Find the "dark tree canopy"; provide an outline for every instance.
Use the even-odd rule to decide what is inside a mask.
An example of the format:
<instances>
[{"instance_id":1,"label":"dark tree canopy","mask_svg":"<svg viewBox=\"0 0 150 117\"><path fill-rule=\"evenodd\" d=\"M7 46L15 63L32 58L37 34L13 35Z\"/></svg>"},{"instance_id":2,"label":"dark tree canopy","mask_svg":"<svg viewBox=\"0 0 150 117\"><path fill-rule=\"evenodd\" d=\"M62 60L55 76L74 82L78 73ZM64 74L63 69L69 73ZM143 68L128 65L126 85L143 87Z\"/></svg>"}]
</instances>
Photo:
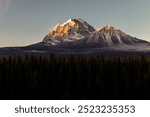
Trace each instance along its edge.
<instances>
[{"instance_id":1,"label":"dark tree canopy","mask_svg":"<svg viewBox=\"0 0 150 117\"><path fill-rule=\"evenodd\" d=\"M138 57L112 57L98 56L100 55L94 56L84 56L80 55L60 56L51 55L48 57L44 57L36 55L27 55L23 56L0 57L0 95L1 93L0 99L150 99L150 58L142 56Z\"/></svg>"}]
</instances>

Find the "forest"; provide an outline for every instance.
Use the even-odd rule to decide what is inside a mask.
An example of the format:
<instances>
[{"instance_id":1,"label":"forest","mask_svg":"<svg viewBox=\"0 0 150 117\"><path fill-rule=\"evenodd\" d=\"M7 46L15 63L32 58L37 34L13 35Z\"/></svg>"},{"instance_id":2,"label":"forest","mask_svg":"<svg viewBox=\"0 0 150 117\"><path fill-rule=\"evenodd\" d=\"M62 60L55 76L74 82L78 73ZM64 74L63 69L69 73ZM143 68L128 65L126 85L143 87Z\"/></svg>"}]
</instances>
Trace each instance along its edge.
<instances>
[{"instance_id":1,"label":"forest","mask_svg":"<svg viewBox=\"0 0 150 117\"><path fill-rule=\"evenodd\" d=\"M0 57L0 99L8 99L15 100L15 99L22 100L27 99L42 100L89 100L112 100L141 99L150 99L150 57L142 56L109 56L97 55L93 56L73 55L66 56L51 55L47 56L33 55L21 55Z\"/></svg>"}]
</instances>

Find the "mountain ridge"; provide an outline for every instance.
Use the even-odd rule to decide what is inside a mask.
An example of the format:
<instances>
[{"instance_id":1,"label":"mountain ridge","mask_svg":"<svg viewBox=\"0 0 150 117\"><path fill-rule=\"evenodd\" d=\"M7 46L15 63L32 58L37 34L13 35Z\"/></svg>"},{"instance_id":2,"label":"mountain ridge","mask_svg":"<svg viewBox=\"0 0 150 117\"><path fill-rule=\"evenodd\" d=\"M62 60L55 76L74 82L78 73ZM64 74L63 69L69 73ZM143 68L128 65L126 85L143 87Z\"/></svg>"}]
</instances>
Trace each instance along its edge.
<instances>
[{"instance_id":1,"label":"mountain ridge","mask_svg":"<svg viewBox=\"0 0 150 117\"><path fill-rule=\"evenodd\" d=\"M71 18L66 22L62 24L56 25L53 31L49 32L43 40L43 41L45 44L46 45L52 46L56 46L60 44L67 43L71 44L77 41L77 43L82 42L83 44L87 44L94 43L97 45L110 46L115 46L119 44L131 45L143 43L148 43L147 41L139 39L135 37L129 35L125 33L119 29L117 29L114 27L110 25L107 25L101 28L96 29L85 21L80 18L79 19L75 19Z\"/></svg>"}]
</instances>

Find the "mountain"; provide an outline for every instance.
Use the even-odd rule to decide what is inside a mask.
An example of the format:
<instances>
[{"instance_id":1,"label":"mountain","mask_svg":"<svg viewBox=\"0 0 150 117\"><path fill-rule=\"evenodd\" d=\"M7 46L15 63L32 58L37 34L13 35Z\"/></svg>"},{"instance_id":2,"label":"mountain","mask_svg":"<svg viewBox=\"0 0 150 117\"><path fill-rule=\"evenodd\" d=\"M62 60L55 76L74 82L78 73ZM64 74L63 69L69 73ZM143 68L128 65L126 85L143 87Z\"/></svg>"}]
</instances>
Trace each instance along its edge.
<instances>
[{"instance_id":1,"label":"mountain","mask_svg":"<svg viewBox=\"0 0 150 117\"><path fill-rule=\"evenodd\" d=\"M85 39L84 38L84 43L89 44L95 43L96 44L103 46L111 46L124 45L128 45L132 46L142 44L148 44L148 42L137 38L129 35L125 33L120 30L113 27L114 26L107 25L106 26L100 29L98 29L94 32L91 35L91 36Z\"/></svg>"},{"instance_id":2,"label":"mountain","mask_svg":"<svg viewBox=\"0 0 150 117\"><path fill-rule=\"evenodd\" d=\"M35 53L47 55L48 54L68 54L72 53L87 54L97 54L97 53L110 55L111 54L115 54L120 55L125 53L129 54L130 52L131 56L134 53L141 54L145 53L150 55L150 43L144 40L139 39L135 37L129 35L122 31L121 30L109 25L107 25L102 28L96 29L85 21L80 18L76 19L71 18L66 22L61 24L57 24L53 29L53 30L49 32L41 42L27 46L23 47L11 47L1 48L0 51L0 55L27 54L31 54Z\"/></svg>"},{"instance_id":3,"label":"mountain","mask_svg":"<svg viewBox=\"0 0 150 117\"><path fill-rule=\"evenodd\" d=\"M70 18L72 19L70 19L66 22L62 24L57 24L53 29L53 31L49 32L46 36L43 41L44 42L48 45L57 45L63 42L71 42L82 39L86 37L91 35L95 30L94 28L85 21L80 18L76 19Z\"/></svg>"},{"instance_id":4,"label":"mountain","mask_svg":"<svg viewBox=\"0 0 150 117\"><path fill-rule=\"evenodd\" d=\"M146 44L148 44L148 42L129 35L125 33L122 31L121 30L109 25L106 25L105 27L98 29L94 29L94 27L93 27L85 21L80 18L76 19L71 18L66 22L62 24L57 24L53 29L51 32L49 32L43 40L44 45L54 47L69 47L73 48L82 47L113 47L118 48L116 47L121 46L121 49L123 46L127 46L124 49L131 47L137 46L137 45L141 47L142 46Z\"/></svg>"}]
</instances>

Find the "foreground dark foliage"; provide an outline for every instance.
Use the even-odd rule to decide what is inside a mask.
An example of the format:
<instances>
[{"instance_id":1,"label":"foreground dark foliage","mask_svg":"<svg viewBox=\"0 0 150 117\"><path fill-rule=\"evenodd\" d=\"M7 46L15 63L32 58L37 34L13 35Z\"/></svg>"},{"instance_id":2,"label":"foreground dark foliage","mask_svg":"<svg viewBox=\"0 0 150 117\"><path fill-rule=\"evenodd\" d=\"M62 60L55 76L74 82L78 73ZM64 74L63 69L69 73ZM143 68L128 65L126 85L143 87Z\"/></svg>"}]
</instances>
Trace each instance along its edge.
<instances>
[{"instance_id":1,"label":"foreground dark foliage","mask_svg":"<svg viewBox=\"0 0 150 117\"><path fill-rule=\"evenodd\" d=\"M57 56L52 55L48 57L34 56L27 56L0 57L0 99L150 99L150 58L142 56L138 57L111 57L97 56L91 57L75 55L70 55L69 57Z\"/></svg>"}]
</instances>

